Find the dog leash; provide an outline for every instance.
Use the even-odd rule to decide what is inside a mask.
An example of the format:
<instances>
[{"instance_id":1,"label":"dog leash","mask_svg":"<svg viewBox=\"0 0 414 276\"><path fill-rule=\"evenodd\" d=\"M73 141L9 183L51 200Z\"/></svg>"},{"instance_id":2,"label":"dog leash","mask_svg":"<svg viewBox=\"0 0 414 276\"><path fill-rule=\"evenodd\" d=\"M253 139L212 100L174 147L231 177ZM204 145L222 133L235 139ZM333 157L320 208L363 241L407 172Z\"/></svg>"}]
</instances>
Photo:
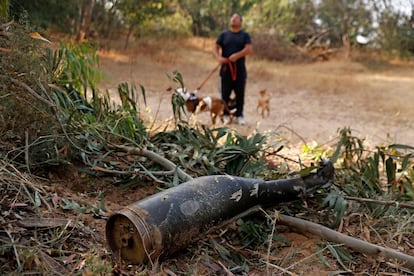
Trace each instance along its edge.
<instances>
[{"instance_id":1,"label":"dog leash","mask_svg":"<svg viewBox=\"0 0 414 276\"><path fill-rule=\"evenodd\" d=\"M235 81L237 77L237 66L235 62L234 64L228 59L227 58L226 62L230 69L231 76L233 81Z\"/></svg>"},{"instance_id":2,"label":"dog leash","mask_svg":"<svg viewBox=\"0 0 414 276\"><path fill-rule=\"evenodd\" d=\"M206 78L200 85L196 90L199 91L202 87L213 74L216 70L217 71L221 64L219 63L209 74Z\"/></svg>"},{"instance_id":3,"label":"dog leash","mask_svg":"<svg viewBox=\"0 0 414 276\"><path fill-rule=\"evenodd\" d=\"M231 75L232 76L232 80L235 81L237 76L237 67L235 63L233 67L233 63L228 59L227 58L226 63L229 66ZM209 74L206 78L200 85L196 90L197 91L201 90L201 89L204 85L211 77L215 71L217 71L221 64L219 63Z\"/></svg>"}]
</instances>

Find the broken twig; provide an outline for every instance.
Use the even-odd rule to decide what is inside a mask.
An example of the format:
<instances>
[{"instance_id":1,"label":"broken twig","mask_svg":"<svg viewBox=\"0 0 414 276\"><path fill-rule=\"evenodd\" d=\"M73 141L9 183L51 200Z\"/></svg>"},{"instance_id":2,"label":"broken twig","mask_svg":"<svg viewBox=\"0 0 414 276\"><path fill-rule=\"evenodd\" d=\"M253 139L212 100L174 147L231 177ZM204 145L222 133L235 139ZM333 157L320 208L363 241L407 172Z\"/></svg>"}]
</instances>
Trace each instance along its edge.
<instances>
[{"instance_id":1,"label":"broken twig","mask_svg":"<svg viewBox=\"0 0 414 276\"><path fill-rule=\"evenodd\" d=\"M185 181L189 181L193 179L193 177L192 177L179 168L176 164L152 151L146 149L142 149L138 148L125 146L121 145L114 145L113 147L126 153L132 155L138 155L146 157L150 159L159 164L165 168L169 170L176 170L179 177L181 179Z\"/></svg>"},{"instance_id":2,"label":"broken twig","mask_svg":"<svg viewBox=\"0 0 414 276\"><path fill-rule=\"evenodd\" d=\"M351 248L361 253L373 256L382 256L386 259L391 260L396 260L403 266L410 269L414 269L414 256L410 256L390 248L387 248L380 246L361 240L348 236L323 226L318 224L301 219L284 215L280 215L280 219L279 222L283 224L288 226L297 228L302 231L311 233L330 241L339 243Z\"/></svg>"}]
</instances>

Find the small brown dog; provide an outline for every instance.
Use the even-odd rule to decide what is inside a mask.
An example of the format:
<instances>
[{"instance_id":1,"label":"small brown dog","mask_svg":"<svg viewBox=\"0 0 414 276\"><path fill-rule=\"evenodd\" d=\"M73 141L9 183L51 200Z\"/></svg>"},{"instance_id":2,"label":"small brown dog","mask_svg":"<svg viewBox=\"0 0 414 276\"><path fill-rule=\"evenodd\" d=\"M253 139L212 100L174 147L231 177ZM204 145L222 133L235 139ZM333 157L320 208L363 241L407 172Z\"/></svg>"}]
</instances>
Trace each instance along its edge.
<instances>
[{"instance_id":1,"label":"small brown dog","mask_svg":"<svg viewBox=\"0 0 414 276\"><path fill-rule=\"evenodd\" d=\"M259 96L257 106L257 111L261 113L263 119L264 118L265 118L265 113L267 116L266 117L268 117L270 112L270 98L267 94L265 89L259 91ZM267 114L266 113L267 111Z\"/></svg>"},{"instance_id":2,"label":"small brown dog","mask_svg":"<svg viewBox=\"0 0 414 276\"><path fill-rule=\"evenodd\" d=\"M229 110L225 102L225 101L219 98L209 96L201 97L196 95L197 91L192 92L188 92L185 88L179 88L174 91L178 94L183 97L186 102L186 107L189 112L196 114L200 112L204 112L209 111L211 116L212 124L215 125L218 115L223 123L224 110Z\"/></svg>"}]
</instances>

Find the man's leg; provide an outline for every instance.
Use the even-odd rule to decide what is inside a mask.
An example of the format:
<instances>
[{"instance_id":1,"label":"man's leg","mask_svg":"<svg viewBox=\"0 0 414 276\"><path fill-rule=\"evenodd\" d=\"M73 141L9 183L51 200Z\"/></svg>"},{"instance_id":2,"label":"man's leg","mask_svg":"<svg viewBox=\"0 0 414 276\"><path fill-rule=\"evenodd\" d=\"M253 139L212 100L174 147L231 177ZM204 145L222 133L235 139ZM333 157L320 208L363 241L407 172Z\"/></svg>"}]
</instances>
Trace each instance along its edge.
<instances>
[{"instance_id":1,"label":"man's leg","mask_svg":"<svg viewBox=\"0 0 414 276\"><path fill-rule=\"evenodd\" d=\"M237 79L235 86L236 102L237 111L236 112L236 117L243 117L244 101L245 93L245 89L246 79Z\"/></svg>"},{"instance_id":2,"label":"man's leg","mask_svg":"<svg viewBox=\"0 0 414 276\"><path fill-rule=\"evenodd\" d=\"M222 99L226 102L227 105L229 103L232 90L232 82L230 78L228 76L224 75L222 76L221 77L221 95ZM228 111L226 109L224 112L224 115L229 115Z\"/></svg>"}]
</instances>

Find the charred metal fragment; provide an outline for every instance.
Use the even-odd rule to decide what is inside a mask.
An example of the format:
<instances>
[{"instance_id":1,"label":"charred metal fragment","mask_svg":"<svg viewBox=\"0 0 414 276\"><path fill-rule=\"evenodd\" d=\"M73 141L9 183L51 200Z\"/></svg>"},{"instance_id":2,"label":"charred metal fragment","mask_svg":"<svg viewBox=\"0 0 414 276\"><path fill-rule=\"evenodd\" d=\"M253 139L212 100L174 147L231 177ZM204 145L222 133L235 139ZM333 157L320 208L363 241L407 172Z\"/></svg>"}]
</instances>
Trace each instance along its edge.
<instances>
[{"instance_id":1,"label":"charred metal fragment","mask_svg":"<svg viewBox=\"0 0 414 276\"><path fill-rule=\"evenodd\" d=\"M116 255L120 255L123 259L136 264L156 259L161 255L168 255L196 240L210 228L226 220L231 218L256 205L268 206L298 199L328 184L333 177L334 170L331 161L322 162L320 168L315 172L305 176L301 176L285 179L269 181L223 175L206 176L195 179L153 195L130 205L111 216L106 224L106 237L109 245Z\"/></svg>"}]
</instances>

